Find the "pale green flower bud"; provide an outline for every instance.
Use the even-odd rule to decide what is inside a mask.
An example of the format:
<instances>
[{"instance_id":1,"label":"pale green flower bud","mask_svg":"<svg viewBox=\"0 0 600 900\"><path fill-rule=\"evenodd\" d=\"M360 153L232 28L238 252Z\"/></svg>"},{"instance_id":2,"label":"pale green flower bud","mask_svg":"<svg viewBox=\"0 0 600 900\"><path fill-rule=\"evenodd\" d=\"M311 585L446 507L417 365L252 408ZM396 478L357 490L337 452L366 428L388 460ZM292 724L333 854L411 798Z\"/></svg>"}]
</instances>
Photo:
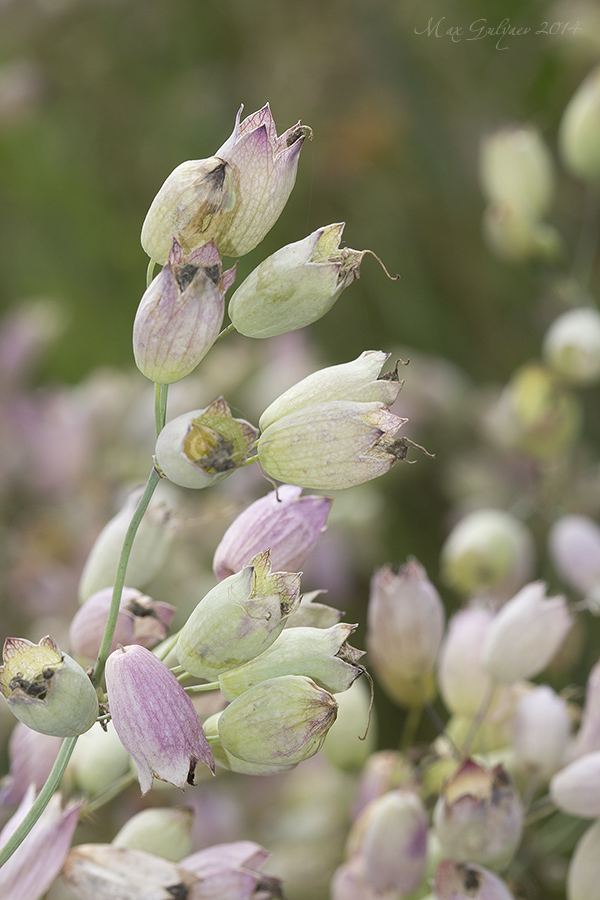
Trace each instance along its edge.
<instances>
[{"instance_id":1,"label":"pale green flower bud","mask_svg":"<svg viewBox=\"0 0 600 900\"><path fill-rule=\"evenodd\" d=\"M492 252L500 258L508 261L517 263L539 259L554 262L560 259L563 253L562 240L559 233L553 226L539 221L508 205L492 204L484 210L483 227L484 237Z\"/></svg>"},{"instance_id":2,"label":"pale green flower bud","mask_svg":"<svg viewBox=\"0 0 600 900\"><path fill-rule=\"evenodd\" d=\"M262 432L282 417L321 403L336 401L377 402L389 407L394 403L402 387L402 383L399 379L397 369L387 375L381 376L381 370L390 355L380 351L364 351L358 358L348 363L324 368L308 376L287 390L268 406L260 418L259 425Z\"/></svg>"},{"instance_id":3,"label":"pale green flower bud","mask_svg":"<svg viewBox=\"0 0 600 900\"><path fill-rule=\"evenodd\" d=\"M165 265L174 237L186 253L211 240L231 217L235 196L231 170L223 159L216 156L207 159L187 161L179 165L169 176L154 199L143 223L141 238L142 247L151 258L161 265Z\"/></svg>"},{"instance_id":4,"label":"pale green flower bud","mask_svg":"<svg viewBox=\"0 0 600 900\"><path fill-rule=\"evenodd\" d=\"M113 724L110 720L105 728L93 728L80 737L75 747L69 763L68 771L77 789L88 797L95 797L107 790L118 780L130 771L132 760L120 741Z\"/></svg>"},{"instance_id":5,"label":"pale green flower bud","mask_svg":"<svg viewBox=\"0 0 600 900\"><path fill-rule=\"evenodd\" d=\"M342 771L360 772L376 749L377 739L377 730L374 713L370 710L372 697L368 684L361 679L354 682L348 690L337 695L338 713L336 720L328 732L324 745L324 752L331 764Z\"/></svg>"},{"instance_id":6,"label":"pale green flower bud","mask_svg":"<svg viewBox=\"0 0 600 900\"><path fill-rule=\"evenodd\" d=\"M561 122L558 138L560 152L564 163L571 173L585 181L600 184L600 67L596 67L585 79L566 106Z\"/></svg>"},{"instance_id":7,"label":"pale green flower bud","mask_svg":"<svg viewBox=\"0 0 600 900\"><path fill-rule=\"evenodd\" d=\"M112 840L112 845L116 847L142 850L173 862L178 862L192 852L192 829L194 815L192 809L181 807L173 808L149 808L141 811L128 820Z\"/></svg>"},{"instance_id":8,"label":"pale green flower bud","mask_svg":"<svg viewBox=\"0 0 600 900\"><path fill-rule=\"evenodd\" d=\"M271 646L259 655L240 667L223 673L219 678L220 691L227 700L232 700L250 688L266 680L285 675L304 675L331 693L347 691L364 670L357 662L364 653L348 645L347 640L356 629L356 625L341 623L326 629L299 627L284 629Z\"/></svg>"},{"instance_id":9,"label":"pale green flower bud","mask_svg":"<svg viewBox=\"0 0 600 900\"><path fill-rule=\"evenodd\" d=\"M81 667L70 657L60 651L57 644L50 636L45 636L37 645L23 638L9 638L5 641L3 653L3 664L0 668L0 690L16 718L35 731L61 737L80 735L90 729L98 717L98 696L89 678Z\"/></svg>"},{"instance_id":10,"label":"pale green flower bud","mask_svg":"<svg viewBox=\"0 0 600 900\"><path fill-rule=\"evenodd\" d=\"M301 595L300 603L296 609L287 620L286 625L287 628L298 627L304 627L327 628L340 622L343 616L343 612L337 608L321 603L315 601L324 591L318 590Z\"/></svg>"},{"instance_id":11,"label":"pale green flower bud","mask_svg":"<svg viewBox=\"0 0 600 900\"><path fill-rule=\"evenodd\" d=\"M554 177L552 157L538 130L533 127L510 126L502 129L486 137L482 143L480 155L480 177L484 193L490 203L507 206L533 219L541 218L548 210L553 193Z\"/></svg>"},{"instance_id":12,"label":"pale green flower bud","mask_svg":"<svg viewBox=\"0 0 600 900\"><path fill-rule=\"evenodd\" d=\"M192 675L212 680L228 670L236 668L262 653L274 642L285 626L287 618L299 604L300 575L293 573L271 573L270 554L268 550L257 556L239 572L221 581L199 603L180 632L176 652L180 664Z\"/></svg>"},{"instance_id":13,"label":"pale green flower bud","mask_svg":"<svg viewBox=\"0 0 600 900\"><path fill-rule=\"evenodd\" d=\"M246 420L234 418L225 400L220 397L204 409L194 410L177 417L166 424L160 433L156 446L156 458L158 465L166 477L174 483L186 488L203 488L218 482L230 474L247 459L258 435L258 431Z\"/></svg>"},{"instance_id":14,"label":"pale green flower bud","mask_svg":"<svg viewBox=\"0 0 600 900\"><path fill-rule=\"evenodd\" d=\"M568 900L597 900L598 894L598 885L600 881L600 820L594 823L582 836L576 846L570 861L567 876L567 894Z\"/></svg>"},{"instance_id":15,"label":"pale green flower bud","mask_svg":"<svg viewBox=\"0 0 600 900\"><path fill-rule=\"evenodd\" d=\"M296 764L314 755L320 748L337 715L337 704L332 695L304 676L288 675L262 682L239 696L222 712L218 724L218 731L221 742L227 751L238 758L251 762L264 764L289 765Z\"/></svg>"},{"instance_id":16,"label":"pale green flower bud","mask_svg":"<svg viewBox=\"0 0 600 900\"><path fill-rule=\"evenodd\" d=\"M365 252L339 248L344 222L321 227L303 240L284 246L254 269L232 296L228 311L237 332L253 338L268 338L304 327L321 318L330 310L343 290L360 276L360 266Z\"/></svg>"},{"instance_id":17,"label":"pale green flower bud","mask_svg":"<svg viewBox=\"0 0 600 900\"><path fill-rule=\"evenodd\" d=\"M600 379L600 313L596 308L585 307L566 311L554 321L545 336L543 346L544 359L556 373L573 385L587 385L595 383Z\"/></svg>"},{"instance_id":18,"label":"pale green flower bud","mask_svg":"<svg viewBox=\"0 0 600 900\"><path fill-rule=\"evenodd\" d=\"M222 713L220 712L211 716L202 724L211 748L217 766L230 771L240 774L266 776L291 771L297 764L285 765L276 765L249 762L236 757L225 749L218 735L218 723Z\"/></svg>"}]
</instances>

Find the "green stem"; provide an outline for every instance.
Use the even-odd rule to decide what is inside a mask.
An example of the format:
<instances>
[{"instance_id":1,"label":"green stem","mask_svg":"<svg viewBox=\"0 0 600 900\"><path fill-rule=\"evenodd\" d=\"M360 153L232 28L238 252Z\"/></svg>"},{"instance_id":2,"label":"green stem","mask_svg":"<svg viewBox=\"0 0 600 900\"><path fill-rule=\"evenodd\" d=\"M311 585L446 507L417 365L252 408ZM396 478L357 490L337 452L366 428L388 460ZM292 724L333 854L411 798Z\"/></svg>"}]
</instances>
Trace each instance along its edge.
<instances>
[{"instance_id":1,"label":"green stem","mask_svg":"<svg viewBox=\"0 0 600 900\"><path fill-rule=\"evenodd\" d=\"M91 682L97 687L101 681L115 630L127 567L134 539L144 514L148 507L153 494L160 480L158 472L153 468L144 491L132 518L126 533L116 573L110 609L104 634Z\"/></svg>"},{"instance_id":2,"label":"green stem","mask_svg":"<svg viewBox=\"0 0 600 900\"><path fill-rule=\"evenodd\" d=\"M404 753L412 744L416 735L422 716L423 710L423 706L411 706L406 716L403 726L399 750Z\"/></svg>"},{"instance_id":3,"label":"green stem","mask_svg":"<svg viewBox=\"0 0 600 900\"><path fill-rule=\"evenodd\" d=\"M93 799L81 808L80 817L83 818L91 814L113 799L129 786L136 781L137 776L135 772L131 771L117 780L106 790Z\"/></svg>"},{"instance_id":4,"label":"green stem","mask_svg":"<svg viewBox=\"0 0 600 900\"><path fill-rule=\"evenodd\" d=\"M157 436L158 436L164 427L166 422L166 413L168 389L168 385L155 383L155 420Z\"/></svg>"},{"instance_id":5,"label":"green stem","mask_svg":"<svg viewBox=\"0 0 600 900\"><path fill-rule=\"evenodd\" d=\"M148 288L153 278L153 274L156 263L153 259L150 259L147 267L146 284L147 288Z\"/></svg>"},{"instance_id":6,"label":"green stem","mask_svg":"<svg viewBox=\"0 0 600 900\"><path fill-rule=\"evenodd\" d=\"M209 683L186 687L183 689L189 694L198 693L206 691L215 690L219 689L220 686L218 682L213 683Z\"/></svg>"},{"instance_id":7,"label":"green stem","mask_svg":"<svg viewBox=\"0 0 600 900\"><path fill-rule=\"evenodd\" d=\"M78 738L75 736L64 739L53 767L45 783L30 810L0 852L0 867L4 864L21 844L38 820L58 787Z\"/></svg>"}]
</instances>

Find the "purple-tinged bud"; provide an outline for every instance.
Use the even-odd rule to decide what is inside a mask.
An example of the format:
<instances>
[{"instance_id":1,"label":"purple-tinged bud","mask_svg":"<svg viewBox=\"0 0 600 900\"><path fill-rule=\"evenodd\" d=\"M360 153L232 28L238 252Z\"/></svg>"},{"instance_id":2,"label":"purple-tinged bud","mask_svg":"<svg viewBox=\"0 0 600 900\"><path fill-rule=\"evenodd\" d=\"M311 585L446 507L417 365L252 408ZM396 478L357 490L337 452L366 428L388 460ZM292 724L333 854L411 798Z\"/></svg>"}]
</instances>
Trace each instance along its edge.
<instances>
[{"instance_id":1,"label":"purple-tinged bud","mask_svg":"<svg viewBox=\"0 0 600 900\"><path fill-rule=\"evenodd\" d=\"M585 701L578 732L575 738L572 750L573 757L578 757L593 751L600 751L600 661L592 667L588 678L586 689Z\"/></svg>"},{"instance_id":2,"label":"purple-tinged bud","mask_svg":"<svg viewBox=\"0 0 600 900\"><path fill-rule=\"evenodd\" d=\"M511 859L520 842L523 828L523 808L517 791L501 765L488 770L469 759L465 761L445 784L435 807L433 817L434 825L443 853L457 861L471 861L497 869L503 868Z\"/></svg>"},{"instance_id":3,"label":"purple-tinged bud","mask_svg":"<svg viewBox=\"0 0 600 900\"><path fill-rule=\"evenodd\" d=\"M221 396L204 409L197 409L179 416L167 423L159 435L156 446L156 459L160 468L169 480L178 485L189 488L204 488L220 481L245 462L256 442L258 431L246 420L234 418L225 400Z\"/></svg>"},{"instance_id":4,"label":"purple-tinged bud","mask_svg":"<svg viewBox=\"0 0 600 900\"><path fill-rule=\"evenodd\" d=\"M218 580L240 571L256 554L270 548L272 565L276 571L298 571L326 528L326 521L333 499L318 495L301 497L302 488L290 485L283 485L256 501L240 514L228 528L216 550L213 562L213 570Z\"/></svg>"},{"instance_id":5,"label":"purple-tinged bud","mask_svg":"<svg viewBox=\"0 0 600 900\"><path fill-rule=\"evenodd\" d=\"M340 609L316 602L314 602L316 598L326 592L319 590L302 594L300 602L296 609L288 618L286 624L286 628L302 627L328 628L335 624L339 623L344 614Z\"/></svg>"},{"instance_id":6,"label":"purple-tinged bud","mask_svg":"<svg viewBox=\"0 0 600 900\"><path fill-rule=\"evenodd\" d=\"M279 481L322 490L338 490L361 484L386 473L398 460L406 457L408 446L403 439L395 439L396 432L406 420L393 415L384 404L346 401L335 401L317 404L282 417L267 427L260 437L258 444L259 459L266 472Z\"/></svg>"},{"instance_id":7,"label":"purple-tinged bud","mask_svg":"<svg viewBox=\"0 0 600 900\"><path fill-rule=\"evenodd\" d=\"M221 713L218 723L218 733L224 748L233 755L248 762L279 765L292 765L301 762L317 753L337 715L337 703L332 695L304 676L288 675L262 682L239 696Z\"/></svg>"},{"instance_id":8,"label":"purple-tinged bud","mask_svg":"<svg viewBox=\"0 0 600 900\"><path fill-rule=\"evenodd\" d=\"M18 805L25 795L31 783L38 791L43 786L52 768L62 743L62 738L52 735L41 735L21 722L17 722L11 733L8 743L9 773L2 779L0 793L0 805L7 807Z\"/></svg>"},{"instance_id":9,"label":"purple-tinged bud","mask_svg":"<svg viewBox=\"0 0 600 900\"><path fill-rule=\"evenodd\" d=\"M468 514L453 528L441 551L441 563L443 579L452 587L461 593L472 596L477 593L488 592L501 596L508 591L508 596L525 582L532 568L533 558L533 541L529 532L521 522L509 513L495 509L481 509Z\"/></svg>"},{"instance_id":10,"label":"purple-tinged bud","mask_svg":"<svg viewBox=\"0 0 600 900\"><path fill-rule=\"evenodd\" d=\"M61 796L57 792L50 800L48 805L25 839L0 870L0 895L3 900L37 900L44 895L60 872L68 852L79 817L80 804L70 804L61 810ZM4 846L30 810L35 798L33 786L25 795L18 809L0 832L0 846Z\"/></svg>"},{"instance_id":11,"label":"purple-tinged bud","mask_svg":"<svg viewBox=\"0 0 600 900\"><path fill-rule=\"evenodd\" d=\"M546 597L546 585L542 582L533 582L521 589L496 615L488 630L483 647L483 658L484 666L494 679L502 683L511 683L518 680L535 677L548 665L560 647L573 622L564 596Z\"/></svg>"},{"instance_id":12,"label":"purple-tinged bud","mask_svg":"<svg viewBox=\"0 0 600 900\"><path fill-rule=\"evenodd\" d=\"M548 780L557 770L565 758L571 735L571 719L566 701L548 686L542 685L534 688L518 700L512 720L512 744L517 766L544 781Z\"/></svg>"},{"instance_id":13,"label":"purple-tinged bud","mask_svg":"<svg viewBox=\"0 0 600 900\"><path fill-rule=\"evenodd\" d=\"M243 256L259 244L278 219L287 201L295 182L300 151L305 138L312 135L311 129L299 122L279 136L268 104L240 122L243 106L239 109L232 135L214 154L226 163L230 172L235 193L235 201L231 217L223 220L214 238L221 253L228 256Z\"/></svg>"},{"instance_id":14,"label":"purple-tinged bud","mask_svg":"<svg viewBox=\"0 0 600 900\"><path fill-rule=\"evenodd\" d=\"M165 266L144 293L136 314L133 330L133 348L137 368L154 383L168 384L178 381L191 373L212 347L220 331L224 314L224 295L235 279L235 268L223 273L221 258L213 242L207 243L186 256L178 242L174 241Z\"/></svg>"},{"instance_id":15,"label":"purple-tinged bud","mask_svg":"<svg viewBox=\"0 0 600 900\"><path fill-rule=\"evenodd\" d=\"M6 638L3 651L3 664L0 668L0 690L16 718L35 731L61 737L80 735L91 728L98 716L98 697L89 677L77 662L59 650L58 645L50 636L45 636L37 645L23 638Z\"/></svg>"},{"instance_id":16,"label":"purple-tinged bud","mask_svg":"<svg viewBox=\"0 0 600 900\"><path fill-rule=\"evenodd\" d=\"M192 784L196 765L200 760L214 770L213 758L191 699L169 669L147 649L137 644L115 650L107 660L105 674L110 711L115 728L122 744L136 763L142 795L151 789L154 776L183 789L186 784Z\"/></svg>"},{"instance_id":17,"label":"purple-tinged bud","mask_svg":"<svg viewBox=\"0 0 600 900\"><path fill-rule=\"evenodd\" d=\"M587 182L595 184L600 183L600 67L596 67L584 80L566 106L560 125L559 136L559 147L562 160L571 173Z\"/></svg>"},{"instance_id":18,"label":"purple-tinged bud","mask_svg":"<svg viewBox=\"0 0 600 900\"><path fill-rule=\"evenodd\" d=\"M141 236L142 247L151 258L161 265L166 263L175 238L186 253L212 240L223 224L231 219L231 213L235 200L231 171L223 159L214 156L207 159L186 161L178 166L169 176L154 199L144 221Z\"/></svg>"},{"instance_id":19,"label":"purple-tinged bud","mask_svg":"<svg viewBox=\"0 0 600 900\"><path fill-rule=\"evenodd\" d=\"M363 403L378 403L390 407L395 401L402 387L396 369L388 375L381 376L381 369L390 355L380 351L364 351L358 358L350 362L318 370L291 387L270 404L259 419L259 427L263 431L285 416L325 402L340 401L353 401Z\"/></svg>"},{"instance_id":20,"label":"purple-tinged bud","mask_svg":"<svg viewBox=\"0 0 600 900\"><path fill-rule=\"evenodd\" d=\"M434 698L435 684L432 674L444 629L445 617L444 608L437 590L429 580L423 567L414 558L396 572L387 567L377 570L372 578L368 612L367 647L377 675L388 694L400 705L420 706Z\"/></svg>"},{"instance_id":21,"label":"purple-tinged bud","mask_svg":"<svg viewBox=\"0 0 600 900\"><path fill-rule=\"evenodd\" d=\"M110 650L115 650L118 644L139 644L146 647L152 647L165 638L169 626L175 612L175 607L163 602L156 602L136 589L124 587L122 594L116 626ZM112 599L112 588L104 588L91 596L79 609L72 620L69 632L69 642L70 648L76 657L92 661L96 659L102 640Z\"/></svg>"},{"instance_id":22,"label":"purple-tinged bud","mask_svg":"<svg viewBox=\"0 0 600 900\"><path fill-rule=\"evenodd\" d=\"M181 630L176 648L179 663L193 676L212 680L228 670L237 668L265 651L281 633L288 617L299 603L300 575L295 573L271 572L269 550L257 555L242 571L223 580L200 601Z\"/></svg>"},{"instance_id":23,"label":"purple-tinged bud","mask_svg":"<svg viewBox=\"0 0 600 900\"><path fill-rule=\"evenodd\" d=\"M305 627L285 628L267 649L240 667L228 670L218 677L220 689L226 700L231 701L248 689L266 680L285 675L304 675L329 692L336 694L348 690L355 680L363 673L364 669L357 661L365 654L349 645L347 641L358 626L345 623L339 623L327 629Z\"/></svg>"},{"instance_id":24,"label":"purple-tinged bud","mask_svg":"<svg viewBox=\"0 0 600 900\"><path fill-rule=\"evenodd\" d=\"M166 808L153 807L141 811L127 820L112 841L113 846L141 850L174 862L178 862L190 854L192 847L192 830L194 814L191 809L182 807Z\"/></svg>"},{"instance_id":25,"label":"purple-tinged bud","mask_svg":"<svg viewBox=\"0 0 600 900\"><path fill-rule=\"evenodd\" d=\"M474 717L490 693L492 686L492 679L483 666L481 651L485 637L495 615L489 610L475 606L469 606L454 614L449 622L447 631L441 645L438 661L438 686L445 704L452 713Z\"/></svg>"},{"instance_id":26,"label":"purple-tinged bud","mask_svg":"<svg viewBox=\"0 0 600 900\"><path fill-rule=\"evenodd\" d=\"M337 223L320 228L304 239L282 247L253 270L232 296L228 310L231 321L238 332L252 338L269 338L302 328L318 320L330 310L344 289L359 277L362 260L366 252L339 247L345 223Z\"/></svg>"},{"instance_id":27,"label":"purple-tinged bud","mask_svg":"<svg viewBox=\"0 0 600 900\"><path fill-rule=\"evenodd\" d=\"M93 728L79 738L71 756L67 771L75 788L87 797L96 797L111 788L115 782L129 773L132 767L131 758L119 739L112 722L106 723L106 731L102 728Z\"/></svg>"},{"instance_id":28,"label":"purple-tinged bud","mask_svg":"<svg viewBox=\"0 0 600 900\"><path fill-rule=\"evenodd\" d=\"M535 128L511 126L499 130L487 136L482 142L480 154L480 177L484 193L490 203L509 206L534 221L540 218L548 211L554 188L554 177L552 156L539 132Z\"/></svg>"},{"instance_id":29,"label":"purple-tinged bud","mask_svg":"<svg viewBox=\"0 0 600 900\"><path fill-rule=\"evenodd\" d=\"M552 799L556 806L568 814L582 818L600 818L600 751L595 751L581 756L554 775L550 782L550 792Z\"/></svg>"},{"instance_id":30,"label":"purple-tinged bud","mask_svg":"<svg viewBox=\"0 0 600 900\"><path fill-rule=\"evenodd\" d=\"M568 900L598 900L598 886L600 882L600 821L596 821L584 834L578 841L570 861L567 876L567 894Z\"/></svg>"},{"instance_id":31,"label":"purple-tinged bud","mask_svg":"<svg viewBox=\"0 0 600 900\"><path fill-rule=\"evenodd\" d=\"M436 900L514 900L513 895L504 881L492 872L485 868L476 864L457 862L450 860L444 860L437 867L434 883L434 892Z\"/></svg>"},{"instance_id":32,"label":"purple-tinged bud","mask_svg":"<svg viewBox=\"0 0 600 900\"><path fill-rule=\"evenodd\" d=\"M260 845L249 841L238 841L230 843L211 846L181 860L182 867L193 872L200 880L200 884L195 888L190 900L213 900L217 897L230 898L234 900L279 900L283 897L281 881L276 877L259 871L269 854Z\"/></svg>"},{"instance_id":33,"label":"purple-tinged bud","mask_svg":"<svg viewBox=\"0 0 600 900\"><path fill-rule=\"evenodd\" d=\"M222 711L212 715L204 721L203 727L211 748L217 766L230 771L240 774L258 776L269 776L290 771L295 768L296 763L284 765L248 762L233 755L223 746L218 733L218 724Z\"/></svg>"},{"instance_id":34,"label":"purple-tinged bud","mask_svg":"<svg viewBox=\"0 0 600 900\"><path fill-rule=\"evenodd\" d=\"M596 308L583 307L565 312L554 321L545 335L543 346L543 354L546 361L556 373L570 383L578 386L594 384L600 379L600 313Z\"/></svg>"},{"instance_id":35,"label":"purple-tinged bud","mask_svg":"<svg viewBox=\"0 0 600 900\"><path fill-rule=\"evenodd\" d=\"M127 583L130 587L143 588L163 567L174 536L178 528L178 522L170 510L162 504L151 503L141 521L131 552L127 569ZM81 575L78 592L81 604L100 589L113 585L125 536L142 492L136 491L130 494L121 510L106 524L98 536L91 550Z\"/></svg>"},{"instance_id":36,"label":"purple-tinged bud","mask_svg":"<svg viewBox=\"0 0 600 900\"><path fill-rule=\"evenodd\" d=\"M340 866L334 874L331 884L331 900L381 900L381 894L374 889L367 879L364 869L364 859L359 856L355 856L348 862Z\"/></svg>"},{"instance_id":37,"label":"purple-tinged bud","mask_svg":"<svg viewBox=\"0 0 600 900\"><path fill-rule=\"evenodd\" d=\"M596 522L584 515L565 515L555 522L549 534L548 547L553 563L559 574L567 584L585 596L591 595L596 591L600 596L600 528Z\"/></svg>"},{"instance_id":38,"label":"purple-tinged bud","mask_svg":"<svg viewBox=\"0 0 600 900\"><path fill-rule=\"evenodd\" d=\"M397 751L385 750L371 754L361 774L355 801L352 810L353 818L357 818L368 805L374 800L393 789L407 785L414 779L414 768L407 758Z\"/></svg>"}]
</instances>

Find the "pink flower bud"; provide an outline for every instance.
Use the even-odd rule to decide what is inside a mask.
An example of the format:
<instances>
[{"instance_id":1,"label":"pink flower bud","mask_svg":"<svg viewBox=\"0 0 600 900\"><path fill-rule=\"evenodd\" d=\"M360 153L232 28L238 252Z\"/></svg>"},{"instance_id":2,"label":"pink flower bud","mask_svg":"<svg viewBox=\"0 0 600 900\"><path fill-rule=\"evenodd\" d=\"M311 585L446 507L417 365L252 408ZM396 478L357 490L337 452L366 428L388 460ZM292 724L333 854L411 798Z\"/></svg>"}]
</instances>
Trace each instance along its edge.
<instances>
[{"instance_id":1,"label":"pink flower bud","mask_svg":"<svg viewBox=\"0 0 600 900\"><path fill-rule=\"evenodd\" d=\"M8 751L10 765L8 774L2 780L2 787L0 791L0 805L7 807L13 806L21 802L30 784L34 785L37 790L41 788L49 775L62 744L62 738L52 735L43 735L33 730L21 722L17 722L9 738Z\"/></svg>"},{"instance_id":2,"label":"pink flower bud","mask_svg":"<svg viewBox=\"0 0 600 900\"><path fill-rule=\"evenodd\" d=\"M517 703L512 721L513 747L517 765L545 781L559 768L568 748L571 730L571 721L566 701L548 686L541 685L526 693Z\"/></svg>"},{"instance_id":3,"label":"pink flower bud","mask_svg":"<svg viewBox=\"0 0 600 900\"><path fill-rule=\"evenodd\" d=\"M115 650L107 660L105 674L111 716L119 738L137 766L142 794L149 792L155 776L183 789L186 783L192 784L196 765L200 760L214 770L212 755L192 702L181 685L167 667L147 649L137 644Z\"/></svg>"},{"instance_id":4,"label":"pink flower bud","mask_svg":"<svg viewBox=\"0 0 600 900\"><path fill-rule=\"evenodd\" d=\"M333 499L322 496L300 496L303 490L297 486L283 485L276 490L256 501L237 517L225 533L215 553L213 564L214 573L219 581L239 571L259 552L270 548L272 567L277 571L298 571L325 529L327 518Z\"/></svg>"},{"instance_id":5,"label":"pink flower bud","mask_svg":"<svg viewBox=\"0 0 600 900\"><path fill-rule=\"evenodd\" d=\"M111 652L120 644L139 644L146 647L152 647L165 638L170 623L176 608L166 603L156 602L136 589L125 587L122 593L116 627L111 645ZM79 609L72 620L69 632L70 647L75 655L90 660L95 660L101 644L112 599L112 588L105 588L92 595Z\"/></svg>"},{"instance_id":6,"label":"pink flower bud","mask_svg":"<svg viewBox=\"0 0 600 900\"><path fill-rule=\"evenodd\" d=\"M598 900L598 886L600 882L600 821L596 821L584 834L577 843L569 864L567 876L567 894L568 900Z\"/></svg>"},{"instance_id":7,"label":"pink flower bud","mask_svg":"<svg viewBox=\"0 0 600 900\"><path fill-rule=\"evenodd\" d=\"M443 604L435 587L428 579L424 568L415 560L411 560L396 573L389 567L378 570L372 577L368 613L367 647L377 675L392 698L402 705L418 706L431 699L435 689L432 674L444 628L445 616Z\"/></svg>"},{"instance_id":8,"label":"pink flower bud","mask_svg":"<svg viewBox=\"0 0 600 900\"><path fill-rule=\"evenodd\" d=\"M230 843L215 845L195 853L181 860L181 867L196 874L201 883L195 888L190 900L213 900L217 897L230 898L234 900L250 900L254 897L258 900L276 900L282 896L280 879L259 871L269 854L259 845L250 841L239 841Z\"/></svg>"},{"instance_id":9,"label":"pink flower bud","mask_svg":"<svg viewBox=\"0 0 600 900\"><path fill-rule=\"evenodd\" d=\"M483 643L494 617L493 613L489 610L475 606L469 606L453 615L450 621L439 652L438 673L438 680L440 692L447 707L452 713L474 717L490 692L492 681L482 662L482 649Z\"/></svg>"},{"instance_id":10,"label":"pink flower bud","mask_svg":"<svg viewBox=\"0 0 600 900\"><path fill-rule=\"evenodd\" d=\"M546 598L546 585L542 582L534 582L525 586L497 614L488 631L483 648L483 658L486 669L498 682L507 683L536 676L547 666L559 648L573 623L564 596Z\"/></svg>"},{"instance_id":11,"label":"pink flower bud","mask_svg":"<svg viewBox=\"0 0 600 900\"><path fill-rule=\"evenodd\" d=\"M555 804L566 813L583 818L593 818L600 817L600 750L581 756L554 775L550 783L550 793Z\"/></svg>"},{"instance_id":12,"label":"pink flower bud","mask_svg":"<svg viewBox=\"0 0 600 900\"><path fill-rule=\"evenodd\" d=\"M436 900L514 900L513 895L508 888L505 882L489 870L475 864L460 863L452 860L445 860L437 866L434 884L434 891Z\"/></svg>"},{"instance_id":13,"label":"pink flower bud","mask_svg":"<svg viewBox=\"0 0 600 900\"><path fill-rule=\"evenodd\" d=\"M557 571L568 585L584 595L600 587L600 528L596 522L586 516L578 515L566 515L557 520L550 531L549 540L549 551Z\"/></svg>"},{"instance_id":14,"label":"pink flower bud","mask_svg":"<svg viewBox=\"0 0 600 900\"><path fill-rule=\"evenodd\" d=\"M470 861L500 869L509 862L520 842L523 826L523 808L517 791L503 768L499 766L489 770L469 759L465 761L455 773L445 784L434 810L434 825L443 853L457 861Z\"/></svg>"}]
</instances>

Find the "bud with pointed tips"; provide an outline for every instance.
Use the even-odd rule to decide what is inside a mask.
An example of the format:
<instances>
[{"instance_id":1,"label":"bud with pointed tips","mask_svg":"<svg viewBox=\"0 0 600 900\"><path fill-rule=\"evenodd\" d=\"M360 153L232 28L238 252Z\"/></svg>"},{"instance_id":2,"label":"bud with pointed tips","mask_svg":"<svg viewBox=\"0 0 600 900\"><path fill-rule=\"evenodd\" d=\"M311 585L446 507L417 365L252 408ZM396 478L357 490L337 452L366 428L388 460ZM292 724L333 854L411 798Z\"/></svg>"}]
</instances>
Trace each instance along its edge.
<instances>
[{"instance_id":1,"label":"bud with pointed tips","mask_svg":"<svg viewBox=\"0 0 600 900\"><path fill-rule=\"evenodd\" d=\"M444 860L438 865L435 876L434 889L436 900L515 900L505 882L492 872L481 866L471 863L456 862L452 860Z\"/></svg>"},{"instance_id":2,"label":"bud with pointed tips","mask_svg":"<svg viewBox=\"0 0 600 900\"><path fill-rule=\"evenodd\" d=\"M277 764L248 762L235 756L226 749L220 739L218 732L218 724L222 711L212 715L204 721L203 727L211 748L217 766L239 774L259 776L269 776L290 771L295 767L297 763L287 764Z\"/></svg>"}]
</instances>

